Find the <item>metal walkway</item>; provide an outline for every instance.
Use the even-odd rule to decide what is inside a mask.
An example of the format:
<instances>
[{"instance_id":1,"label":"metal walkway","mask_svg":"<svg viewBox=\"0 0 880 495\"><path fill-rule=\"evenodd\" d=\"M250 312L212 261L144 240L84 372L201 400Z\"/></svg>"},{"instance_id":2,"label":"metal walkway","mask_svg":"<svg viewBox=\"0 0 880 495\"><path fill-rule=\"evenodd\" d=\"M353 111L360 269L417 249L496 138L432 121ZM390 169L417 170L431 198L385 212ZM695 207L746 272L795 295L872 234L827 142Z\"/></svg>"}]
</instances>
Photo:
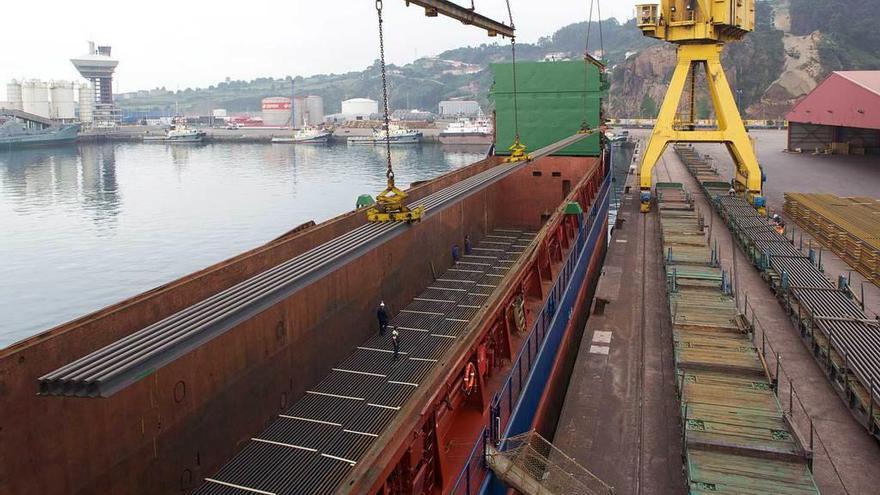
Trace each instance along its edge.
<instances>
[{"instance_id":1,"label":"metal walkway","mask_svg":"<svg viewBox=\"0 0 880 495\"><path fill-rule=\"evenodd\" d=\"M484 304L536 235L512 230L497 229L474 248L472 255L465 255L393 318L385 336L375 335L360 346L299 401L287 410L194 493L201 495L301 494L306 495L333 493L341 481L393 419L397 413L450 348L463 338L469 322ZM401 345L399 359L394 362L390 334L394 327L399 331Z\"/></svg>"},{"instance_id":2,"label":"metal walkway","mask_svg":"<svg viewBox=\"0 0 880 495\"><path fill-rule=\"evenodd\" d=\"M368 223L233 286L39 378L39 393L45 395L92 397L107 397L141 379L145 376L285 299L295 292L409 228L418 228L402 223ZM507 176L531 161L503 163L429 195L416 203L424 206L426 218ZM588 135L581 133L531 153L532 161L574 144Z\"/></svg>"}]
</instances>

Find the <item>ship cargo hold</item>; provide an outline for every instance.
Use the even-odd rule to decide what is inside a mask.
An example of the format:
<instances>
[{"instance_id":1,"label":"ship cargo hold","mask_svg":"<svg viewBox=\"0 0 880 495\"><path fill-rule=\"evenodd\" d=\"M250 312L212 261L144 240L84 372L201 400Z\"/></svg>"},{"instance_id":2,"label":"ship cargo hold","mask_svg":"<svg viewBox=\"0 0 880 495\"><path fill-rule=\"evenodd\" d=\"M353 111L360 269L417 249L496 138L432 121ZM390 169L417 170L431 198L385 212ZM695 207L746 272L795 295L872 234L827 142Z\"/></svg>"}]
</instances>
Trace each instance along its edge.
<instances>
[{"instance_id":1,"label":"ship cargo hold","mask_svg":"<svg viewBox=\"0 0 880 495\"><path fill-rule=\"evenodd\" d=\"M496 155L409 189L409 200L426 208L421 224L370 224L360 209L281 238L233 258L22 341L1 351L4 451L18 454L3 458L0 491L12 493L472 493L490 489L492 481L480 458L486 443L533 428L551 433L606 247L610 176L598 136L576 134L584 115L598 128L599 73L581 63L546 64L530 77L544 102L570 97L560 72L576 76L577 100L596 102L566 126L558 124L566 105L538 105L521 95L519 121L546 121L540 132L521 130L534 159L514 163ZM507 88L510 66L495 66L499 128L508 128L512 117ZM400 332L402 344L396 361L388 337L379 336L374 310L381 299L391 308L391 329Z\"/></svg>"}]
</instances>

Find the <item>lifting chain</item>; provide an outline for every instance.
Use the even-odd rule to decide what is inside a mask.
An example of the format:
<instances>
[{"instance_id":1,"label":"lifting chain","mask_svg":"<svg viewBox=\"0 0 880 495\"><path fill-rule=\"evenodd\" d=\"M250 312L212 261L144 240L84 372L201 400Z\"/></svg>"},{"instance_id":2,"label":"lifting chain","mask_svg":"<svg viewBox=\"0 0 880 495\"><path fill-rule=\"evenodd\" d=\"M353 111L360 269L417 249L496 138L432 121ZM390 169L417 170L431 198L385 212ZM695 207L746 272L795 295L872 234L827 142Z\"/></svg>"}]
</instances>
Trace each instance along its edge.
<instances>
[{"instance_id":1,"label":"lifting chain","mask_svg":"<svg viewBox=\"0 0 880 495\"><path fill-rule=\"evenodd\" d=\"M514 127L515 135L513 144L507 149L511 152L507 160L509 162L516 162L524 160L529 160L530 156L526 152L527 148L520 140L518 121L518 97L516 67L516 49L515 36L511 36L511 43L512 65L512 83L514 111ZM509 19L511 29L514 29L514 25L510 3L510 0L506 0L506 3Z\"/></svg>"},{"instance_id":2,"label":"lifting chain","mask_svg":"<svg viewBox=\"0 0 880 495\"><path fill-rule=\"evenodd\" d=\"M383 25L383 19L382 15L383 9L383 0L376 0L375 4L378 16L379 36L380 59L383 99L385 140L387 167L386 176L388 180L388 187L394 187L394 173L392 165L390 138L390 122L387 83L384 48Z\"/></svg>"}]
</instances>

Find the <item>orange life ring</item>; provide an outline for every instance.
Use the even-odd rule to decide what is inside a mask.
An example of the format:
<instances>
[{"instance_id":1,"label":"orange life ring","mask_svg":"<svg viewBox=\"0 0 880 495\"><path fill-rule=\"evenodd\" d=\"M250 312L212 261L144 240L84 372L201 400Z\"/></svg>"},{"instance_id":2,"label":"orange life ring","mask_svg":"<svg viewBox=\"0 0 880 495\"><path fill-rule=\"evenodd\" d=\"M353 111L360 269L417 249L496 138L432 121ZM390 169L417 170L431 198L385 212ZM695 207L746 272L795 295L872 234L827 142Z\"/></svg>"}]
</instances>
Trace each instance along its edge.
<instances>
[{"instance_id":1,"label":"orange life ring","mask_svg":"<svg viewBox=\"0 0 880 495\"><path fill-rule=\"evenodd\" d=\"M470 395L475 389L477 384L477 372L476 367L473 362L468 362L468 363L465 369L464 376L462 384L463 391L466 395Z\"/></svg>"}]
</instances>

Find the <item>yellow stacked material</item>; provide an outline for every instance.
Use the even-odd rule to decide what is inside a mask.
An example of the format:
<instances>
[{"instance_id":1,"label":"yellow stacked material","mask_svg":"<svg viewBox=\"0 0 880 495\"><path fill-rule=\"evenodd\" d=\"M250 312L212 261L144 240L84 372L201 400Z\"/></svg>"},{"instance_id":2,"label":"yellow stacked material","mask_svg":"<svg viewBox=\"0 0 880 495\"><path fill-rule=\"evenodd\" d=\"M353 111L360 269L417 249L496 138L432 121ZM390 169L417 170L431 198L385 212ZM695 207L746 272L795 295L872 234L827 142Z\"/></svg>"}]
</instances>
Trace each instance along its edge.
<instances>
[{"instance_id":1,"label":"yellow stacked material","mask_svg":"<svg viewBox=\"0 0 880 495\"><path fill-rule=\"evenodd\" d=\"M785 193L784 209L788 216L825 247L831 250L868 279L880 286L880 200L863 197L840 197L827 194Z\"/></svg>"}]
</instances>

